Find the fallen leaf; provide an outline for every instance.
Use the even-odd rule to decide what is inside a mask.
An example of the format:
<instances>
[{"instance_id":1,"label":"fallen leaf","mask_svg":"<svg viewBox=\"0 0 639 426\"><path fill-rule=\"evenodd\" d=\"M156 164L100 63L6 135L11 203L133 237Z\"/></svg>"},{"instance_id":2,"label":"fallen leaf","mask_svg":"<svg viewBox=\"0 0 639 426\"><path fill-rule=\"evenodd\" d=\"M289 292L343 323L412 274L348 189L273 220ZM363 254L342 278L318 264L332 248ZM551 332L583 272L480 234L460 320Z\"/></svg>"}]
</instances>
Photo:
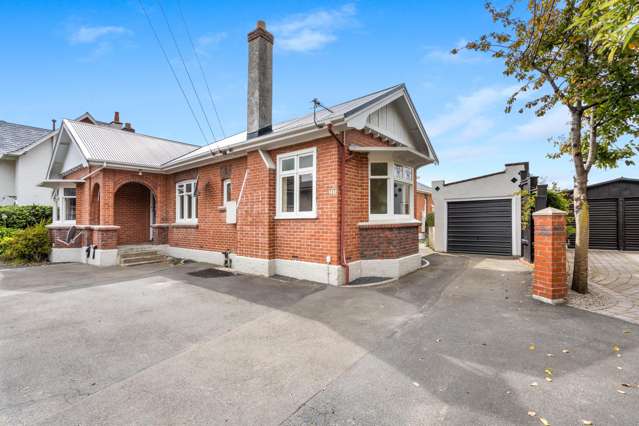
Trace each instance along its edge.
<instances>
[{"instance_id":1,"label":"fallen leaf","mask_svg":"<svg viewBox=\"0 0 639 426\"><path fill-rule=\"evenodd\" d=\"M552 378L548 377L546 377L545 380L549 382L551 382L554 380Z\"/></svg>"},{"instance_id":2,"label":"fallen leaf","mask_svg":"<svg viewBox=\"0 0 639 426\"><path fill-rule=\"evenodd\" d=\"M553 375L553 371L552 368L547 368L544 370L546 375L551 376Z\"/></svg>"},{"instance_id":3,"label":"fallen leaf","mask_svg":"<svg viewBox=\"0 0 639 426\"><path fill-rule=\"evenodd\" d=\"M413 385L417 387L420 387L420 384L416 382L413 382Z\"/></svg>"},{"instance_id":4,"label":"fallen leaf","mask_svg":"<svg viewBox=\"0 0 639 426\"><path fill-rule=\"evenodd\" d=\"M565 353L569 353L569 350L567 349L563 349L562 352Z\"/></svg>"},{"instance_id":5,"label":"fallen leaf","mask_svg":"<svg viewBox=\"0 0 639 426\"><path fill-rule=\"evenodd\" d=\"M538 383L537 382L533 382L529 385L534 387L538 386Z\"/></svg>"},{"instance_id":6,"label":"fallen leaf","mask_svg":"<svg viewBox=\"0 0 639 426\"><path fill-rule=\"evenodd\" d=\"M613 345L612 349L614 353L615 352L620 352L620 347L617 345Z\"/></svg>"},{"instance_id":7,"label":"fallen leaf","mask_svg":"<svg viewBox=\"0 0 639 426\"><path fill-rule=\"evenodd\" d=\"M547 356L548 357L552 357L555 356L551 353L548 353Z\"/></svg>"},{"instance_id":8,"label":"fallen leaf","mask_svg":"<svg viewBox=\"0 0 639 426\"><path fill-rule=\"evenodd\" d=\"M441 340L442 339L438 338L435 340L437 343L441 342Z\"/></svg>"},{"instance_id":9,"label":"fallen leaf","mask_svg":"<svg viewBox=\"0 0 639 426\"><path fill-rule=\"evenodd\" d=\"M592 421L588 420L582 420L582 424L587 425L591 425L593 424Z\"/></svg>"},{"instance_id":10,"label":"fallen leaf","mask_svg":"<svg viewBox=\"0 0 639 426\"><path fill-rule=\"evenodd\" d=\"M630 388L639 387L639 385L634 384L622 383L621 386Z\"/></svg>"},{"instance_id":11,"label":"fallen leaf","mask_svg":"<svg viewBox=\"0 0 639 426\"><path fill-rule=\"evenodd\" d=\"M530 344L529 346L529 350L532 351L533 351L537 348L536 347L534 344Z\"/></svg>"},{"instance_id":12,"label":"fallen leaf","mask_svg":"<svg viewBox=\"0 0 639 426\"><path fill-rule=\"evenodd\" d=\"M545 418L541 417L539 417L540 422L545 426L550 426L550 423Z\"/></svg>"},{"instance_id":13,"label":"fallen leaf","mask_svg":"<svg viewBox=\"0 0 639 426\"><path fill-rule=\"evenodd\" d=\"M618 389L617 392L621 394L624 394L625 396L626 392L622 390L620 390Z\"/></svg>"},{"instance_id":14,"label":"fallen leaf","mask_svg":"<svg viewBox=\"0 0 639 426\"><path fill-rule=\"evenodd\" d=\"M619 366L617 366L618 371L619 370L623 370L623 367Z\"/></svg>"},{"instance_id":15,"label":"fallen leaf","mask_svg":"<svg viewBox=\"0 0 639 426\"><path fill-rule=\"evenodd\" d=\"M536 412L534 411L528 411L528 415L532 417L535 417L536 416Z\"/></svg>"},{"instance_id":16,"label":"fallen leaf","mask_svg":"<svg viewBox=\"0 0 639 426\"><path fill-rule=\"evenodd\" d=\"M623 333L626 334L631 334L631 331L629 330L624 330Z\"/></svg>"}]
</instances>

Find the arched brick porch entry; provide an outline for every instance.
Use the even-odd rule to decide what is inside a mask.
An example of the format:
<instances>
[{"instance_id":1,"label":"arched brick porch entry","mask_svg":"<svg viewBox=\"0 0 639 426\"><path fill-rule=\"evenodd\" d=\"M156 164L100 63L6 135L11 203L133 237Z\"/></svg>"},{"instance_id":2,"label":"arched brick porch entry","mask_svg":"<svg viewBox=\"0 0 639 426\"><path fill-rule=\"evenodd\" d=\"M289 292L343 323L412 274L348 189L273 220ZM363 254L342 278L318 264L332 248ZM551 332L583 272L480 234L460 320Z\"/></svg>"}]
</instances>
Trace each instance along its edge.
<instances>
[{"instance_id":1,"label":"arched brick porch entry","mask_svg":"<svg viewBox=\"0 0 639 426\"><path fill-rule=\"evenodd\" d=\"M155 197L153 191L143 184L136 182L129 182L120 186L116 191L114 195L114 224L120 227L118 233L118 245L135 244L146 244L150 243L152 238L151 229L152 220L151 215L153 211L152 204Z\"/></svg>"}]
</instances>

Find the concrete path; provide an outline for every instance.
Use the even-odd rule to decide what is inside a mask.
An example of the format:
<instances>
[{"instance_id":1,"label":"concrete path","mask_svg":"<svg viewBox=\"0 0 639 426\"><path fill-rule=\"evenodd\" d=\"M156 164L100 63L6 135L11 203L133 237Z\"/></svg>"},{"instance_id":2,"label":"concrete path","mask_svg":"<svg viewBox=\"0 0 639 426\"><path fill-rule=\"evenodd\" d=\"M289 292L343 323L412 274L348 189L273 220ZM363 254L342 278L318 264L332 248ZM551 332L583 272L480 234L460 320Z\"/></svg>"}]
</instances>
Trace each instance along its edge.
<instances>
[{"instance_id":1,"label":"concrete path","mask_svg":"<svg viewBox=\"0 0 639 426\"><path fill-rule=\"evenodd\" d=\"M590 291L602 298L603 302L595 306L588 307L589 310L631 322L639 325L639 252L630 252L607 250L589 250L590 279L589 281ZM574 255L572 249L569 253L569 260Z\"/></svg>"},{"instance_id":2,"label":"concrete path","mask_svg":"<svg viewBox=\"0 0 639 426\"><path fill-rule=\"evenodd\" d=\"M388 286L368 289L328 287L308 282L241 276L201 279L188 274L209 267L198 263L166 268L155 266L98 269L83 265L57 265L0 272L0 424L264 424L448 424L540 424L540 415L553 424L578 424L585 419L597 424L636 424L639 387L630 387L639 382L639 326L564 306L547 306L529 298L530 271L514 260L437 254L429 256L431 265ZM552 369L552 382L545 381L547 367Z\"/></svg>"}]
</instances>

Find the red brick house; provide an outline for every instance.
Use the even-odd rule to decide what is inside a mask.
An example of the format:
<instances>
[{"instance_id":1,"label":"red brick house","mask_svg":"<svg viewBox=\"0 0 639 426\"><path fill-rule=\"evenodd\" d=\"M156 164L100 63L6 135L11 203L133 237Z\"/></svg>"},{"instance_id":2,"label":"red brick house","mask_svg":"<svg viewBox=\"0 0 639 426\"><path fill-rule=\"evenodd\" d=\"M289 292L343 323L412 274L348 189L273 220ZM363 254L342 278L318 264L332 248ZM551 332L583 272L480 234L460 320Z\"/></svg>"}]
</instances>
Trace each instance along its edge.
<instances>
[{"instance_id":1,"label":"red brick house","mask_svg":"<svg viewBox=\"0 0 639 426\"><path fill-rule=\"evenodd\" d=\"M419 268L418 239L419 221L415 220L416 168L438 161L405 86L398 85L279 124L271 123L273 37L261 22L249 35L249 66L247 130L202 148L137 133L129 126L122 126L117 116L108 127L85 121L63 120L44 185L56 188L55 222L49 227L53 244L51 260L84 262L99 265L115 265L123 249L131 245L152 245L169 256L220 264L228 260L237 271L269 276L278 274L338 285L365 276L399 276Z\"/></svg>"}]
</instances>

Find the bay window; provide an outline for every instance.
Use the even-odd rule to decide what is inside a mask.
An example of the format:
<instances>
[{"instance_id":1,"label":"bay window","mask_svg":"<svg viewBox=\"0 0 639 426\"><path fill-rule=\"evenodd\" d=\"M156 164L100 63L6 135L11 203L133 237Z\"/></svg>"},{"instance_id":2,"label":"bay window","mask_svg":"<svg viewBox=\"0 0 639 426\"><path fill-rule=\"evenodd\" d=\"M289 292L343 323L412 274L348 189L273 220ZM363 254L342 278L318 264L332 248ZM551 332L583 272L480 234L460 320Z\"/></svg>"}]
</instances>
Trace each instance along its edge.
<instances>
[{"instance_id":1,"label":"bay window","mask_svg":"<svg viewBox=\"0 0 639 426\"><path fill-rule=\"evenodd\" d=\"M412 216L413 204L413 168L392 162L386 161L371 161L369 164L369 214L370 220L379 220L408 219Z\"/></svg>"},{"instance_id":2,"label":"bay window","mask_svg":"<svg viewBox=\"0 0 639 426\"><path fill-rule=\"evenodd\" d=\"M276 181L277 211L276 218L312 218L316 217L316 148L309 149L286 154L282 154L277 157L277 183Z\"/></svg>"},{"instance_id":3,"label":"bay window","mask_svg":"<svg viewBox=\"0 0 639 426\"><path fill-rule=\"evenodd\" d=\"M197 205L196 180L190 180L177 183L176 186L176 223L197 223Z\"/></svg>"},{"instance_id":4,"label":"bay window","mask_svg":"<svg viewBox=\"0 0 639 426\"><path fill-rule=\"evenodd\" d=\"M53 221L61 223L75 224L76 218L76 188L65 187L67 188L59 188L54 195Z\"/></svg>"}]
</instances>

